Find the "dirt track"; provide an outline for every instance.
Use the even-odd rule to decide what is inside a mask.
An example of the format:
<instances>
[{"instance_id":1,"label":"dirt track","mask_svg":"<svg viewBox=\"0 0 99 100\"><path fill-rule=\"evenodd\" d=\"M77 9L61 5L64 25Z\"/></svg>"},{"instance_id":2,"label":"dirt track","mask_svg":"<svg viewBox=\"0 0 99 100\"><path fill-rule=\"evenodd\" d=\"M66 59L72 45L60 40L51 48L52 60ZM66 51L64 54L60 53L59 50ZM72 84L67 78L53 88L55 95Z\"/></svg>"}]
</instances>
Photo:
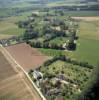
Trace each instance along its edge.
<instances>
[{"instance_id":1,"label":"dirt track","mask_svg":"<svg viewBox=\"0 0 99 100\"><path fill-rule=\"evenodd\" d=\"M97 17L72 17L73 19L86 21L99 21L99 16Z\"/></svg>"},{"instance_id":2,"label":"dirt track","mask_svg":"<svg viewBox=\"0 0 99 100\"><path fill-rule=\"evenodd\" d=\"M38 51L37 49L33 48L32 48L28 45L25 43L20 43L22 44L18 44L13 46L6 47L6 49L18 63L23 67L25 71L29 71L30 69L34 69L39 67L40 65L44 63L44 60L45 62L48 58L49 57L45 56Z\"/></svg>"}]
</instances>

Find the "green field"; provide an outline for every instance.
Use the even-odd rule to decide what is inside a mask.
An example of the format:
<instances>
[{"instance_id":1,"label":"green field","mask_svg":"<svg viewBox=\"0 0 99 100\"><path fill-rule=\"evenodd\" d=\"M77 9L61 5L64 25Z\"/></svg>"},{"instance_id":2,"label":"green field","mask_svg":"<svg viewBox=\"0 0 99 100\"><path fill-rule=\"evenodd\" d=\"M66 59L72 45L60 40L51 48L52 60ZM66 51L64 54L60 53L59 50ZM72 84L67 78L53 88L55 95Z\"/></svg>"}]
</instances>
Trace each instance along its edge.
<instances>
[{"instance_id":1,"label":"green field","mask_svg":"<svg viewBox=\"0 0 99 100\"><path fill-rule=\"evenodd\" d=\"M99 27L99 22L91 21L93 22L80 22L80 25L78 34L79 38L78 40L77 47L76 51L71 51L73 52L67 51L54 50L48 49L40 49L40 51L48 55L57 55L61 53L62 54L64 54L78 60L83 61L87 61L91 64L96 65L99 60L99 54L98 56L99 50L99 31L97 31L96 27L98 27L99 29L98 25Z\"/></svg>"},{"instance_id":2,"label":"green field","mask_svg":"<svg viewBox=\"0 0 99 100\"><path fill-rule=\"evenodd\" d=\"M66 11L66 15L69 16L76 16L80 17L79 16L84 17L87 16L85 17L90 16L88 17L93 16L99 16L99 11Z\"/></svg>"},{"instance_id":3,"label":"green field","mask_svg":"<svg viewBox=\"0 0 99 100\"><path fill-rule=\"evenodd\" d=\"M22 15L9 17L7 18L3 18L0 22L0 35L2 35L3 36L4 34L6 38L6 35L19 35L23 34L24 30L25 29L18 28L18 25L16 23L19 21L26 20L27 19L27 15L28 16L31 14L31 10L30 12L26 12L21 14Z\"/></svg>"},{"instance_id":4,"label":"green field","mask_svg":"<svg viewBox=\"0 0 99 100\"><path fill-rule=\"evenodd\" d=\"M57 44L58 43L60 45L65 44L63 43L67 43L65 42L69 39L65 37L57 37L57 38L50 40L49 43L54 44L52 43Z\"/></svg>"}]
</instances>

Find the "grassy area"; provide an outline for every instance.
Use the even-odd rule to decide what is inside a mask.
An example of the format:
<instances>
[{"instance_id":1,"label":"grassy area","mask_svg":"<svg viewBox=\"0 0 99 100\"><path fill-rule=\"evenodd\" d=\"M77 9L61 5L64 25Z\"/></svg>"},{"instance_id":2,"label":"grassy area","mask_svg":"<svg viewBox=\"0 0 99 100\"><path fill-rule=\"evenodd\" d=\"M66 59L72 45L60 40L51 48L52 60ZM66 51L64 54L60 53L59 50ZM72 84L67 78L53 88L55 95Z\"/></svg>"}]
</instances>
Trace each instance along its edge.
<instances>
[{"instance_id":1,"label":"grassy area","mask_svg":"<svg viewBox=\"0 0 99 100\"><path fill-rule=\"evenodd\" d=\"M20 29L17 27L13 27L15 28L10 28L0 32L4 35L19 35L23 34L24 30L25 29Z\"/></svg>"},{"instance_id":2,"label":"grassy area","mask_svg":"<svg viewBox=\"0 0 99 100\"><path fill-rule=\"evenodd\" d=\"M99 16L99 11L66 11L65 15L66 13L66 16L79 16L83 17L88 16L86 17L91 16Z\"/></svg>"},{"instance_id":3,"label":"grassy area","mask_svg":"<svg viewBox=\"0 0 99 100\"><path fill-rule=\"evenodd\" d=\"M92 64L96 65L96 63L97 63L99 59L99 54L98 56L99 50L99 33L96 29L96 27L98 27L99 26L99 22L81 22L80 25L79 31L78 36L79 34L79 39L78 43L77 50L71 53L70 55L71 57L75 57L75 58L83 61L87 61Z\"/></svg>"},{"instance_id":4,"label":"grassy area","mask_svg":"<svg viewBox=\"0 0 99 100\"><path fill-rule=\"evenodd\" d=\"M15 25L16 21L14 17L10 17L12 18L9 18L5 20L0 22L0 34L7 35L19 35L23 33L23 29L19 29L17 25L16 24Z\"/></svg>"},{"instance_id":5,"label":"grassy area","mask_svg":"<svg viewBox=\"0 0 99 100\"><path fill-rule=\"evenodd\" d=\"M51 43L57 44L58 43L60 45L65 44L63 43L67 43L65 42L69 39L65 37L57 37L57 38L50 40L49 43L53 44Z\"/></svg>"},{"instance_id":6,"label":"grassy area","mask_svg":"<svg viewBox=\"0 0 99 100\"><path fill-rule=\"evenodd\" d=\"M99 50L99 32L96 31L96 27L98 27L99 23L99 22L80 22L80 25L78 35L79 37L77 45L77 50L75 51L70 52L68 51L52 50L50 49L40 49L40 51L48 55L52 55L51 56L53 55L64 54L78 60L83 61L87 61L91 64L96 65L99 60L98 57L99 59L99 54L98 56ZM59 43L58 41L57 43Z\"/></svg>"},{"instance_id":7,"label":"grassy area","mask_svg":"<svg viewBox=\"0 0 99 100\"><path fill-rule=\"evenodd\" d=\"M94 21L90 22L81 22L80 25L79 30L79 34L77 34L81 37L79 38L83 38L95 40L99 40L99 21L95 22L97 21Z\"/></svg>"},{"instance_id":8,"label":"grassy area","mask_svg":"<svg viewBox=\"0 0 99 100\"><path fill-rule=\"evenodd\" d=\"M82 61L87 61L91 64L92 64L96 65L99 59L98 60L99 56L98 54L99 52L99 45L98 47L99 43L99 40L86 39L82 38L81 38L79 41L78 45L77 50L71 53L70 56Z\"/></svg>"},{"instance_id":9,"label":"grassy area","mask_svg":"<svg viewBox=\"0 0 99 100\"><path fill-rule=\"evenodd\" d=\"M19 21L26 20L28 15L32 14L30 13L32 12L26 12L24 13L23 13L19 16L11 16L13 17L4 18L4 19L0 21L0 35L19 35L23 34L24 30L25 29L22 29L18 28L17 24L15 24Z\"/></svg>"},{"instance_id":10,"label":"grassy area","mask_svg":"<svg viewBox=\"0 0 99 100\"><path fill-rule=\"evenodd\" d=\"M57 56L63 54L63 55L67 55L69 54L64 51L52 49L46 49L40 48L39 50L43 53L49 56Z\"/></svg>"}]
</instances>

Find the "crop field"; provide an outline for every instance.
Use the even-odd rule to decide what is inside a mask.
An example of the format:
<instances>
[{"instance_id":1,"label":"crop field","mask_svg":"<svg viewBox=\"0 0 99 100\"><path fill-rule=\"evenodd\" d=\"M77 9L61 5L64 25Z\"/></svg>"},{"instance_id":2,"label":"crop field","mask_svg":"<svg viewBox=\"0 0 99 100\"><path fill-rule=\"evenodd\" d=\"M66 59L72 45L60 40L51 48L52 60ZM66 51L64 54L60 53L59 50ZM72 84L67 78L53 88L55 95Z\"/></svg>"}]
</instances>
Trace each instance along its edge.
<instances>
[{"instance_id":1,"label":"crop field","mask_svg":"<svg viewBox=\"0 0 99 100\"><path fill-rule=\"evenodd\" d=\"M97 64L99 56L97 55L99 51L99 45L98 47L99 43L99 32L98 31L99 21L95 22L97 21L93 21L89 22L81 22L80 25L78 36L79 36L78 47L76 51L71 53L71 54L73 57L77 57L78 60L79 58L84 61L85 60L91 63L91 64L95 64L93 65Z\"/></svg>"},{"instance_id":2,"label":"crop field","mask_svg":"<svg viewBox=\"0 0 99 100\"><path fill-rule=\"evenodd\" d=\"M14 71L12 67L5 58L1 52L0 50L0 81L1 81L8 78L9 77L16 74L16 72Z\"/></svg>"},{"instance_id":3,"label":"crop field","mask_svg":"<svg viewBox=\"0 0 99 100\"><path fill-rule=\"evenodd\" d=\"M99 15L99 11L63 11L65 12L65 16L78 17L98 17Z\"/></svg>"},{"instance_id":4,"label":"crop field","mask_svg":"<svg viewBox=\"0 0 99 100\"><path fill-rule=\"evenodd\" d=\"M26 100L24 99L28 100L27 99L29 96L29 100L32 100L33 97L32 96L28 90L24 83L19 77L19 76L16 72L8 62L5 58L1 52L0 53L0 100L14 100L12 99L17 100L15 99L22 100ZM23 99L23 95L25 94L25 96Z\"/></svg>"},{"instance_id":5,"label":"crop field","mask_svg":"<svg viewBox=\"0 0 99 100\"><path fill-rule=\"evenodd\" d=\"M99 26L99 21L89 21L91 22L82 21L81 23L80 21L79 33L78 33L81 38L83 38L95 40L99 40L99 30L98 32Z\"/></svg>"},{"instance_id":6,"label":"crop field","mask_svg":"<svg viewBox=\"0 0 99 100\"><path fill-rule=\"evenodd\" d=\"M96 17L72 17L73 19L86 21L99 21L99 17L98 16Z\"/></svg>"},{"instance_id":7,"label":"crop field","mask_svg":"<svg viewBox=\"0 0 99 100\"><path fill-rule=\"evenodd\" d=\"M28 15L30 15L30 12L24 12L26 13L22 13L22 14L18 16L14 16L1 19L0 22L0 39L7 38L8 37L22 35L24 33L24 29L19 28L17 24L15 24L19 21L26 20Z\"/></svg>"},{"instance_id":8,"label":"crop field","mask_svg":"<svg viewBox=\"0 0 99 100\"><path fill-rule=\"evenodd\" d=\"M2 82L0 82L0 100L28 100L26 99L30 100L33 100L33 95L32 97L31 93L26 86L26 85L22 79L19 77L21 76L15 75L12 77L7 78L7 80L5 80Z\"/></svg>"},{"instance_id":9,"label":"crop field","mask_svg":"<svg viewBox=\"0 0 99 100\"><path fill-rule=\"evenodd\" d=\"M45 62L48 58L48 57L42 54L36 49L32 48L28 45L25 43L20 43L22 44L18 44L13 46L6 47L6 48L8 51L17 62L27 71L28 71L32 68L34 68L34 69L38 67L42 64L44 63L44 60Z\"/></svg>"},{"instance_id":10,"label":"crop field","mask_svg":"<svg viewBox=\"0 0 99 100\"><path fill-rule=\"evenodd\" d=\"M12 67L12 63L11 66L9 62L1 52L0 50L0 100L41 100L40 96L39 96L33 87L31 88L34 90L31 90L30 85L26 85L28 84L26 79L24 78L27 78L23 76L25 75L21 72L19 72L19 73L15 71L13 67L17 66L14 64L15 66ZM7 57L6 53L5 54ZM13 62L12 60L11 62Z\"/></svg>"}]
</instances>

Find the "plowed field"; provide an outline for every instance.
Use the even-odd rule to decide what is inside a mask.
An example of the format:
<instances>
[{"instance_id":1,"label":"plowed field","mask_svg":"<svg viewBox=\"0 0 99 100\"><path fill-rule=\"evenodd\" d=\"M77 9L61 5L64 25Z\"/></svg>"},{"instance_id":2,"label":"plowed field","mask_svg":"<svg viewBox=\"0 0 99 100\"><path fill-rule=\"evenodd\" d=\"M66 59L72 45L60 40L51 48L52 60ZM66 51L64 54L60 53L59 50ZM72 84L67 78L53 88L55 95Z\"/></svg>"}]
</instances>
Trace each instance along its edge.
<instances>
[{"instance_id":1,"label":"plowed field","mask_svg":"<svg viewBox=\"0 0 99 100\"><path fill-rule=\"evenodd\" d=\"M17 62L23 67L25 71L29 71L30 69L34 69L39 67L40 65L44 63L44 60L45 62L48 58L48 57L40 53L37 49L33 48L31 48L28 44L24 43L20 43L22 44L19 44L11 46L6 47L6 49Z\"/></svg>"}]
</instances>

